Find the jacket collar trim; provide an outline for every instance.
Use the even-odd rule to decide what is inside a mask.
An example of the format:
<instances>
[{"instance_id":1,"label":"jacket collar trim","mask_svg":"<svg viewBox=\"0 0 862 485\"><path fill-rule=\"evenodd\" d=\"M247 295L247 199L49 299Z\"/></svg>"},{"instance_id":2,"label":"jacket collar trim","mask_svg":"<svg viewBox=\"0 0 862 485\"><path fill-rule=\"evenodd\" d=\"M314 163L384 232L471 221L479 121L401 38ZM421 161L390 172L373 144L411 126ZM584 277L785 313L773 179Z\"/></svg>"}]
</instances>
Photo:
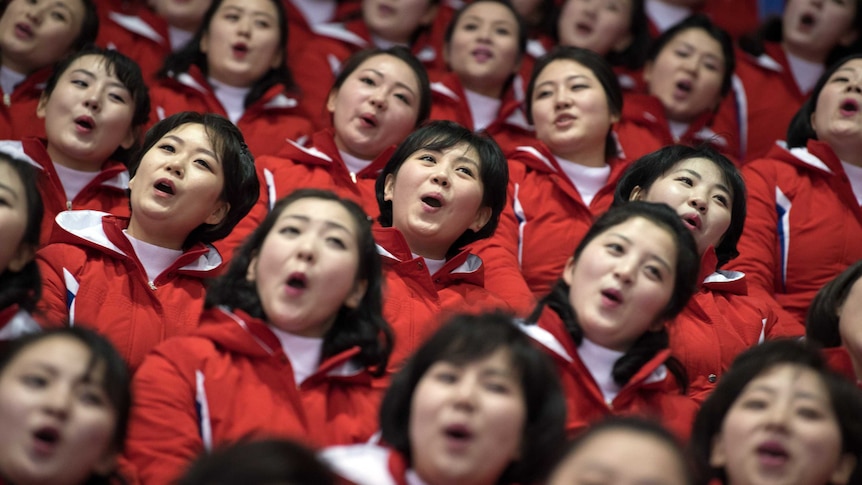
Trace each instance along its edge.
<instances>
[{"instance_id":1,"label":"jacket collar trim","mask_svg":"<svg viewBox=\"0 0 862 485\"><path fill-rule=\"evenodd\" d=\"M165 43L165 39L151 26L145 22L138 16L127 15L116 12L110 12L108 15L111 19L119 25L127 30L140 35L161 44Z\"/></svg>"}]
</instances>

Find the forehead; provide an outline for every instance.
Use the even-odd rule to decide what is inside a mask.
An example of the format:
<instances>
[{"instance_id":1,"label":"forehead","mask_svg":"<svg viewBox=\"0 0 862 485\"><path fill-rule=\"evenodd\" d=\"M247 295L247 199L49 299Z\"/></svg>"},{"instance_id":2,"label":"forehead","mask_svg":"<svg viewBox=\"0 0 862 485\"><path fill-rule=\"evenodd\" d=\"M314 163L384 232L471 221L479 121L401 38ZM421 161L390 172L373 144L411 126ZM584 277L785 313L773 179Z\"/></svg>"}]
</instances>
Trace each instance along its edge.
<instances>
[{"instance_id":1,"label":"forehead","mask_svg":"<svg viewBox=\"0 0 862 485\"><path fill-rule=\"evenodd\" d=\"M697 172L705 182L718 183L727 183L725 175L717 164L711 160L701 157L696 157L682 160L673 165L669 171L663 175L667 176L671 175L675 172L682 170L691 170Z\"/></svg>"},{"instance_id":2,"label":"forehead","mask_svg":"<svg viewBox=\"0 0 862 485\"><path fill-rule=\"evenodd\" d=\"M862 58L855 58L849 60L843 64L834 71L830 77L834 77L837 75L845 75L856 72L854 73L858 74L862 69Z\"/></svg>"},{"instance_id":3,"label":"forehead","mask_svg":"<svg viewBox=\"0 0 862 485\"><path fill-rule=\"evenodd\" d=\"M81 378L89 371L92 358L92 353L83 343L69 336L50 336L42 339L28 346L19 352L9 364L8 369L50 368L59 371L64 375L68 375L74 378ZM93 377L99 381L104 372L103 365L97 365Z\"/></svg>"},{"instance_id":4,"label":"forehead","mask_svg":"<svg viewBox=\"0 0 862 485\"><path fill-rule=\"evenodd\" d=\"M312 197L307 197L295 201L284 208L278 218L279 221L299 218L300 217L314 222L335 223L345 228L352 233L356 233L356 222L354 218L351 214L340 202Z\"/></svg>"},{"instance_id":5,"label":"forehead","mask_svg":"<svg viewBox=\"0 0 862 485\"><path fill-rule=\"evenodd\" d=\"M114 69L109 64L106 58L100 55L94 54L89 54L80 57L71 62L62 74L63 77L67 77L81 70L87 71L98 77L106 77L114 80L118 80Z\"/></svg>"},{"instance_id":6,"label":"forehead","mask_svg":"<svg viewBox=\"0 0 862 485\"><path fill-rule=\"evenodd\" d=\"M273 1L274 0L225 0L218 6L218 11L219 11L229 8L246 10L255 13L264 13L276 17L277 15L277 9Z\"/></svg>"},{"instance_id":7,"label":"forehead","mask_svg":"<svg viewBox=\"0 0 862 485\"><path fill-rule=\"evenodd\" d=\"M666 51L668 47L677 47L684 44L692 47L698 51L713 55L719 57L723 62L724 58L721 43L703 29L698 27L692 27L678 32L667 44L662 52Z\"/></svg>"},{"instance_id":8,"label":"forehead","mask_svg":"<svg viewBox=\"0 0 862 485\"><path fill-rule=\"evenodd\" d=\"M205 126L199 123L185 123L167 132L161 139L164 139L170 136L177 137L187 142L195 142L206 146L212 148L213 143Z\"/></svg>"},{"instance_id":9,"label":"forehead","mask_svg":"<svg viewBox=\"0 0 862 485\"><path fill-rule=\"evenodd\" d=\"M388 54L378 54L366 59L357 66L348 76L354 77L366 74L368 70L375 71L385 77L406 85L415 92L419 92L417 75L409 65L401 59Z\"/></svg>"},{"instance_id":10,"label":"forehead","mask_svg":"<svg viewBox=\"0 0 862 485\"><path fill-rule=\"evenodd\" d=\"M502 21L507 21L513 24L518 22L511 10L500 3L484 1L472 3L463 11L459 20L459 24L469 18L475 19L476 17L493 22Z\"/></svg>"},{"instance_id":11,"label":"forehead","mask_svg":"<svg viewBox=\"0 0 862 485\"><path fill-rule=\"evenodd\" d=\"M772 389L776 391L791 391L802 392L814 396L818 399L830 402L830 398L825 384L818 373L811 369L800 365L788 363L780 363L772 366L756 376L745 386L743 392L748 392L762 388Z\"/></svg>"},{"instance_id":12,"label":"forehead","mask_svg":"<svg viewBox=\"0 0 862 485\"><path fill-rule=\"evenodd\" d=\"M572 59L555 59L544 67L537 77L536 84L546 81L557 80L561 78L566 78L576 76L581 76L593 80L597 79L595 73L589 68L583 64Z\"/></svg>"},{"instance_id":13,"label":"forehead","mask_svg":"<svg viewBox=\"0 0 862 485\"><path fill-rule=\"evenodd\" d=\"M19 173L16 171L10 163L0 158L0 185L12 191L20 196L24 191L24 185Z\"/></svg>"},{"instance_id":14,"label":"forehead","mask_svg":"<svg viewBox=\"0 0 862 485\"><path fill-rule=\"evenodd\" d=\"M648 252L662 258L675 268L676 261L676 242L672 234L664 227L644 217L636 216L608 228L592 241L589 245L602 244L598 240L604 238L623 237L629 240L632 247Z\"/></svg>"},{"instance_id":15,"label":"forehead","mask_svg":"<svg viewBox=\"0 0 862 485\"><path fill-rule=\"evenodd\" d=\"M469 368L484 369L488 368L502 371L513 376L518 373L511 351L508 347L501 346L489 353L478 357L474 354L469 353L471 349L460 346L456 346L456 348L446 348L433 365L453 365L464 368Z\"/></svg>"}]
</instances>

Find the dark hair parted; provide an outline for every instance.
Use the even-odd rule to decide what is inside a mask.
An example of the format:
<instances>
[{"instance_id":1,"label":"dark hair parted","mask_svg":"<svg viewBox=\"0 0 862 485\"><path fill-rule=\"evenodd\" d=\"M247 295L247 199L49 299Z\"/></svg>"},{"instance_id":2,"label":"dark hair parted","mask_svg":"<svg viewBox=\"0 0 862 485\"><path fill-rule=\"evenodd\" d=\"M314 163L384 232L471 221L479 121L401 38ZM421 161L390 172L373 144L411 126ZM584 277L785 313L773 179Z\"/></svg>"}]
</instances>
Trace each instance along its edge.
<instances>
[{"instance_id":1,"label":"dark hair parted","mask_svg":"<svg viewBox=\"0 0 862 485\"><path fill-rule=\"evenodd\" d=\"M66 339L78 342L87 348L90 355L85 378L89 382L93 382L104 391L110 406L115 411L117 420L111 441L111 449L119 454L123 452L132 401L131 394L131 375L125 361L109 340L93 330L81 326L46 329L44 332L29 334L9 342L0 354L0 376L4 373L12 361L24 351L36 344L49 339ZM93 474L84 484L90 485L116 483L111 478Z\"/></svg>"},{"instance_id":2,"label":"dark hair parted","mask_svg":"<svg viewBox=\"0 0 862 485\"><path fill-rule=\"evenodd\" d=\"M86 56L98 56L108 74L116 77L129 93L132 99L133 107L133 114L130 127L135 135L135 143L128 150L118 146L111 158L127 164L131 154L137 149L141 129L148 121L151 108L149 90L139 67L135 61L114 49L105 49L94 46L88 46L55 63L51 76L46 81L42 97L42 102L49 100L60 78L69 68L74 61Z\"/></svg>"},{"instance_id":3,"label":"dark hair parted","mask_svg":"<svg viewBox=\"0 0 862 485\"><path fill-rule=\"evenodd\" d=\"M827 348L842 347L842 342L839 326L840 320L840 311L845 303L854 284L862 278L862 259L847 268L835 278L823 286L818 292L809 307L806 320L806 339Z\"/></svg>"},{"instance_id":4,"label":"dark hair parted","mask_svg":"<svg viewBox=\"0 0 862 485\"><path fill-rule=\"evenodd\" d=\"M157 73L158 78L168 78L188 71L193 64L206 76L208 72L208 63L207 54L201 50L201 42L204 37L210 35L210 25L224 0L213 0L203 17L199 28L192 38L183 48L168 55L165 59L163 66ZM296 92L297 88L287 64L285 47L288 39L288 27L285 9L283 2L276 0L270 0L275 8L279 31L279 47L281 55L281 61L277 67L271 68L259 79L253 84L244 101L244 107L248 107L263 96L271 87L280 84L287 90Z\"/></svg>"},{"instance_id":5,"label":"dark hair parted","mask_svg":"<svg viewBox=\"0 0 862 485\"><path fill-rule=\"evenodd\" d=\"M220 200L229 203L229 210L221 222L217 224L201 224L188 235L183 246L189 247L199 242L211 243L227 236L235 226L251 209L259 198L259 181L256 174L253 157L244 141L242 134L236 126L221 115L187 111L174 114L155 124L147 133L141 147L129 167L130 176L134 177L142 159L164 136L186 124L199 124L203 126L222 167L224 183Z\"/></svg>"},{"instance_id":6,"label":"dark hair parted","mask_svg":"<svg viewBox=\"0 0 862 485\"><path fill-rule=\"evenodd\" d=\"M419 102L416 121L413 126L417 127L427 120L430 114L432 95L427 71L420 61L405 46L394 46L389 48L370 48L362 50L352 55L345 61L337 75L330 91L330 95L339 91L347 78L351 74L364 62L379 55L387 55L398 59L405 63L415 75L419 90L418 94Z\"/></svg>"},{"instance_id":7,"label":"dark hair parted","mask_svg":"<svg viewBox=\"0 0 862 485\"><path fill-rule=\"evenodd\" d=\"M283 439L265 439L265 440L234 443L218 449L211 453L201 455L174 485L230 485L243 483L252 484L323 485L336 485L336 475L307 447L299 443Z\"/></svg>"},{"instance_id":8,"label":"dark hair parted","mask_svg":"<svg viewBox=\"0 0 862 485\"><path fill-rule=\"evenodd\" d=\"M643 193L649 191L656 180L674 169L679 163L696 158L702 158L710 161L717 167L730 191L732 199L730 225L715 248L719 268L738 255L737 244L741 236L746 218L746 189L744 181L738 169L729 159L706 144L695 147L680 145L670 145L643 156L627 168L617 184L614 194L613 207L628 203L635 188L639 187Z\"/></svg>"},{"instance_id":9,"label":"dark hair parted","mask_svg":"<svg viewBox=\"0 0 862 485\"><path fill-rule=\"evenodd\" d=\"M461 248L475 241L490 237L494 233L506 201L508 182L508 163L497 143L485 133L476 133L452 121L439 120L426 123L407 137L397 148L378 177L375 184L376 196L380 212L378 220L383 227L391 227L393 223L392 202L384 200L386 178L390 175L397 178L399 169L409 157L421 150L442 151L466 143L477 152L480 162L479 175L483 189L482 207L489 207L492 212L490 219L479 231L466 230L447 251L447 257L451 256Z\"/></svg>"},{"instance_id":10,"label":"dark hair parted","mask_svg":"<svg viewBox=\"0 0 862 485\"><path fill-rule=\"evenodd\" d=\"M518 329L510 317L501 313L492 313L472 316L462 315L453 318L420 347L394 377L381 405L380 416L382 439L412 462L413 454L422 452L411 448L409 424L414 393L420 381L434 364L441 362L462 366L482 360L501 350L507 351L510 363L519 378L525 401L526 415L521 444L521 458L506 469L497 483L533 483L542 479L548 472L564 442L565 402L558 379L550 359L534 346L529 338Z\"/></svg>"},{"instance_id":11,"label":"dark hair parted","mask_svg":"<svg viewBox=\"0 0 862 485\"><path fill-rule=\"evenodd\" d=\"M850 453L856 458L857 468L862 461L862 417L858 414L862 406L862 393L854 383L832 371L817 349L800 340L778 339L762 343L739 354L724 374L714 390L704 402L694 421L690 443L694 459L705 483L717 478L723 483L728 483L725 469L711 467L710 458L715 438L721 431L728 412L750 382L778 366L785 365L797 366L815 372L827 391L830 404L841 432L843 453Z\"/></svg>"},{"instance_id":12,"label":"dark hair parted","mask_svg":"<svg viewBox=\"0 0 862 485\"><path fill-rule=\"evenodd\" d=\"M352 216L357 229L358 266L356 279L367 281L366 291L356 308L340 307L334 323L324 336L321 359L325 359L355 346L361 348L356 360L377 375L381 375L385 370L392 348L393 338L391 329L382 316L382 266L371 230L371 221L359 205L349 199L341 198L328 190L308 189L299 189L276 202L272 210L236 252L225 274L212 282L208 288L205 303L205 307L224 306L233 309L239 309L256 318L267 320L254 281L248 281L246 275L253 258L257 256L266 238L285 209L296 201L311 198L337 202Z\"/></svg>"},{"instance_id":13,"label":"dark hair parted","mask_svg":"<svg viewBox=\"0 0 862 485\"><path fill-rule=\"evenodd\" d=\"M818 137L812 125L811 120L816 110L819 96L833 74L849 62L853 60L862 59L862 53L857 53L841 59L828 67L818 80L811 93L791 120L788 126L786 134L787 148L806 147L808 140L818 140Z\"/></svg>"},{"instance_id":14,"label":"dark hair parted","mask_svg":"<svg viewBox=\"0 0 862 485\"><path fill-rule=\"evenodd\" d=\"M529 122L533 124L533 98L537 80L540 74L553 62L559 60L567 60L572 61L590 70L602 86L610 114L620 117L622 113L623 103L623 95L617 76L606 59L591 50L569 46L555 46L549 52L538 59L534 65L527 88L525 100L525 113ZM605 141L605 159L609 160L617 155L617 142L610 125Z\"/></svg>"},{"instance_id":15,"label":"dark hair parted","mask_svg":"<svg viewBox=\"0 0 862 485\"><path fill-rule=\"evenodd\" d=\"M13 271L8 268L0 268L0 311L16 304L22 309L33 312L41 296L42 281L37 263L34 258L17 271ZM15 158L5 153L0 152L0 163L10 166L13 172L17 174L22 184L27 208L26 215L27 221L21 244L30 248L34 254L39 246L41 226L43 215L43 205L37 184L37 170L28 163Z\"/></svg>"},{"instance_id":16,"label":"dark hair parted","mask_svg":"<svg viewBox=\"0 0 862 485\"><path fill-rule=\"evenodd\" d=\"M527 44L528 28L523 17L518 12L512 4L510 0L475 0L464 5L454 13L446 27L444 35L444 48L448 50L455 29L462 16L475 5L486 3L498 4L509 10L515 20L517 29L516 33L518 52L517 60L520 60L525 52Z\"/></svg>"},{"instance_id":17,"label":"dark hair parted","mask_svg":"<svg viewBox=\"0 0 862 485\"><path fill-rule=\"evenodd\" d=\"M695 14L688 17L661 34L651 45L648 54L648 62L653 64L665 47L678 35L690 29L700 29L720 44L723 57L724 71L720 91L721 97L725 97L731 88L735 65L735 56L732 39L726 31L716 25L704 14Z\"/></svg>"},{"instance_id":18,"label":"dark hair parted","mask_svg":"<svg viewBox=\"0 0 862 485\"><path fill-rule=\"evenodd\" d=\"M674 276L674 287L669 301L656 317L656 321L668 321L680 313L695 291L699 269L699 258L694 238L675 212L666 205L637 201L612 208L595 221L576 248L573 256L576 264L584 250L594 239L612 228L634 218L643 218L663 229L674 238L676 250L676 266ZM612 373L615 383L625 385L640 368L660 351L669 347L669 335L664 326L659 332L647 331L615 362ZM561 277L547 295L541 299L527 320L528 324L535 324L546 307L558 314L576 345L580 346L584 336L577 314L569 299L570 287ZM684 369L676 359L671 358L666 364L675 376L683 390L687 384Z\"/></svg>"}]
</instances>

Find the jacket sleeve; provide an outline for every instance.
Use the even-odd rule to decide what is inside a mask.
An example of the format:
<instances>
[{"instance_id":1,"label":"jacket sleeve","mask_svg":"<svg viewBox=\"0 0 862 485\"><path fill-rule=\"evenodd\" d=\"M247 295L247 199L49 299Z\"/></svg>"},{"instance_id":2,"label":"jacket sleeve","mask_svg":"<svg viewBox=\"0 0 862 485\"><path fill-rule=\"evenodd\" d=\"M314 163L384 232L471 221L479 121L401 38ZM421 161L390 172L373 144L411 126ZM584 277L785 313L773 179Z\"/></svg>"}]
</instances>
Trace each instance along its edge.
<instances>
[{"instance_id":1,"label":"jacket sleeve","mask_svg":"<svg viewBox=\"0 0 862 485\"><path fill-rule=\"evenodd\" d=\"M42 279L42 294L33 317L44 328L62 327L68 324L69 318L69 304L73 303L77 292L78 283L73 266L64 256L69 254L70 250L76 249L63 244L53 244L44 247L37 252L36 259Z\"/></svg>"},{"instance_id":2,"label":"jacket sleeve","mask_svg":"<svg viewBox=\"0 0 862 485\"><path fill-rule=\"evenodd\" d=\"M199 423L199 412L196 407L196 376L179 368L168 355L177 355L188 352L174 341L155 349L144 361L134 376L133 383L134 404L132 408L125 456L134 465L142 484L169 484L179 476L193 459L204 450Z\"/></svg>"}]
</instances>

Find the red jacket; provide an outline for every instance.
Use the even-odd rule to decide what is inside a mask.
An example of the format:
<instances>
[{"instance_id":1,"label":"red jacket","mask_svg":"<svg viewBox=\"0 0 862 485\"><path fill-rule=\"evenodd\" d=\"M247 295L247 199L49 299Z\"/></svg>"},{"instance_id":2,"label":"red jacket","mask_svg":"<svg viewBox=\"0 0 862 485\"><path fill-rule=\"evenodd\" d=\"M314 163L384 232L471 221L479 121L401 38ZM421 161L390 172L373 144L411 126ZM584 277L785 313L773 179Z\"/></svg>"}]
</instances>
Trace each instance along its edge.
<instances>
[{"instance_id":1,"label":"red jacket","mask_svg":"<svg viewBox=\"0 0 862 485\"><path fill-rule=\"evenodd\" d=\"M238 311L232 313L224 309L211 309L202 315L200 328L193 335L172 339L157 347L136 373L133 383L134 403L125 455L135 465L143 483L169 483L200 453L221 444L242 439L274 436L298 439L315 446L358 443L366 441L378 430L377 415L385 384L350 360L359 352L358 346L322 361L317 371L300 384L296 384L290 362L276 337L265 323Z\"/></svg>"},{"instance_id":2,"label":"red jacket","mask_svg":"<svg viewBox=\"0 0 862 485\"><path fill-rule=\"evenodd\" d=\"M701 265L701 285L681 313L667 325L670 337L670 347L673 354L685 367L689 381L688 394L700 404L715 387L718 381L739 353L769 338L804 335L805 330L798 322L779 319L768 303L748 294L747 281L744 274L735 271L715 270L717 261L714 250L710 249L704 256Z\"/></svg>"},{"instance_id":3,"label":"red jacket","mask_svg":"<svg viewBox=\"0 0 862 485\"><path fill-rule=\"evenodd\" d=\"M554 311L546 308L536 325L521 325L524 332L538 342L543 350L554 359L567 403L567 418L566 429L568 436L574 436L596 421L611 415L636 415L654 417L680 438L687 439L698 407L688 396L682 395L674 377L664 364L671 355L670 349L661 351L641 368L619 392L611 402L607 403L598 385L579 355L577 347L560 319Z\"/></svg>"},{"instance_id":4,"label":"red jacket","mask_svg":"<svg viewBox=\"0 0 862 485\"><path fill-rule=\"evenodd\" d=\"M607 183L594 197L588 207L579 193L547 147L537 141L538 147L520 147L509 156L509 191L508 202L493 237L477 244L477 254L486 261L486 288L503 296L508 301L516 302L520 314L532 309L524 299L524 287L513 280L512 268L519 268L527 287L536 298L544 296L561 276L566 262L595 219L610 207L616 183L628 165L627 161L615 159L610 162L611 172Z\"/></svg>"},{"instance_id":5,"label":"red jacket","mask_svg":"<svg viewBox=\"0 0 862 485\"><path fill-rule=\"evenodd\" d=\"M789 150L779 145L774 146L766 158L750 162L742 170L748 190L747 215L745 229L738 245L740 256L730 262L730 267L742 271L751 277L751 284L771 295L800 322L804 321L811 301L821 287L862 257L862 211L840 162L830 147L824 142L809 140L807 147Z\"/></svg>"},{"instance_id":6,"label":"red jacket","mask_svg":"<svg viewBox=\"0 0 862 485\"><path fill-rule=\"evenodd\" d=\"M407 476L410 469L406 456L393 449L374 444L357 444L359 445L337 446L326 448L321 452L320 456L338 476L350 484L361 485L410 485Z\"/></svg>"},{"instance_id":7,"label":"red jacket","mask_svg":"<svg viewBox=\"0 0 862 485\"><path fill-rule=\"evenodd\" d=\"M147 352L168 337L190 333L197 327L205 295L203 278L213 276L222 259L212 247L199 244L187 250L168 268L153 281L149 281L142 265L128 240L122 232L128 225L128 219L93 211L67 211L57 217L58 228L50 244L37 251L37 258L43 281L43 295L35 317L44 328L67 325L84 325L94 328L109 338L133 370L139 366Z\"/></svg>"},{"instance_id":8,"label":"red jacket","mask_svg":"<svg viewBox=\"0 0 862 485\"><path fill-rule=\"evenodd\" d=\"M111 10L102 16L96 43L100 46L116 50L137 62L147 83L155 81L157 72L163 67L165 59L172 52L168 30L168 25L165 19L151 10L146 5L141 4L135 6L127 11L119 11Z\"/></svg>"},{"instance_id":9,"label":"red jacket","mask_svg":"<svg viewBox=\"0 0 862 485\"><path fill-rule=\"evenodd\" d=\"M278 155L258 157L255 162L261 193L256 204L245 218L237 225L229 236L215 244L227 261L233 252L262 221L272 208L277 200L300 188L316 188L332 190L342 197L347 197L359 203L368 215L374 219L380 214L376 198L375 185L377 177L394 151L394 147L384 151L368 166L357 173L349 172L340 155L334 141L334 132L330 129L316 133L313 137L311 147L305 148L293 142L288 142Z\"/></svg>"},{"instance_id":10,"label":"red jacket","mask_svg":"<svg viewBox=\"0 0 862 485\"><path fill-rule=\"evenodd\" d=\"M791 71L783 48L777 43L766 43L764 55L756 57L740 50L736 50L736 67L731 91L721 104L714 125L716 131L738 133L740 149L738 158L744 162L765 157L777 140L785 140L788 125L809 94L799 88Z\"/></svg>"},{"instance_id":11,"label":"red jacket","mask_svg":"<svg viewBox=\"0 0 862 485\"><path fill-rule=\"evenodd\" d=\"M685 133L676 141L672 135L664 107L659 99L651 95L630 92L625 94L622 116L615 130L622 148L627 158L633 160L666 146L676 144L695 146L707 142L714 148L732 159L738 158L738 141L734 131L718 131L711 126L714 116L711 112L704 113L692 122Z\"/></svg>"},{"instance_id":12,"label":"red jacket","mask_svg":"<svg viewBox=\"0 0 862 485\"><path fill-rule=\"evenodd\" d=\"M392 328L395 335L395 343L390 362L390 369L395 370L450 317L458 313L476 313L497 309L509 310L508 304L484 288L484 269L480 258L465 250L449 259L439 271L431 275L422 257L414 258L402 234L395 228L378 228L374 228L374 235L383 263L385 280L384 293L384 316Z\"/></svg>"},{"instance_id":13,"label":"red jacket","mask_svg":"<svg viewBox=\"0 0 862 485\"><path fill-rule=\"evenodd\" d=\"M8 340L12 340L26 334L38 332L40 327L26 310L20 309L16 303L4 309L0 310L0 341Z\"/></svg>"},{"instance_id":14,"label":"red jacket","mask_svg":"<svg viewBox=\"0 0 862 485\"><path fill-rule=\"evenodd\" d=\"M5 93L0 88L0 93L3 97L3 102L0 106L0 140L19 140L25 137L46 137L44 119L37 117L36 113L38 104L48 78L53 70L51 65L30 74L20 84L16 86L12 93Z\"/></svg>"},{"instance_id":15,"label":"red jacket","mask_svg":"<svg viewBox=\"0 0 862 485\"><path fill-rule=\"evenodd\" d=\"M100 173L86 186L78 194L73 200L69 201L46 148L46 140L26 137L23 141L0 141L0 151L12 154L17 158L24 159L38 169L37 185L41 196L44 208L40 237L42 245L48 243L55 226L55 218L59 213L70 210L93 210L111 213L123 217L129 216L129 200L127 194L129 174L124 164L110 159L104 163Z\"/></svg>"},{"instance_id":16,"label":"red jacket","mask_svg":"<svg viewBox=\"0 0 862 485\"><path fill-rule=\"evenodd\" d=\"M312 133L311 122L300 114L297 100L289 96L281 84L272 87L259 99L247 108L236 124L241 131L250 150L255 157L276 153L283 148L287 140L303 140ZM177 74L172 77L161 79L150 90L153 113L150 117L151 125L177 112L188 111L209 112L227 116L226 112L216 97L206 79L196 66L192 66L188 72Z\"/></svg>"}]
</instances>

